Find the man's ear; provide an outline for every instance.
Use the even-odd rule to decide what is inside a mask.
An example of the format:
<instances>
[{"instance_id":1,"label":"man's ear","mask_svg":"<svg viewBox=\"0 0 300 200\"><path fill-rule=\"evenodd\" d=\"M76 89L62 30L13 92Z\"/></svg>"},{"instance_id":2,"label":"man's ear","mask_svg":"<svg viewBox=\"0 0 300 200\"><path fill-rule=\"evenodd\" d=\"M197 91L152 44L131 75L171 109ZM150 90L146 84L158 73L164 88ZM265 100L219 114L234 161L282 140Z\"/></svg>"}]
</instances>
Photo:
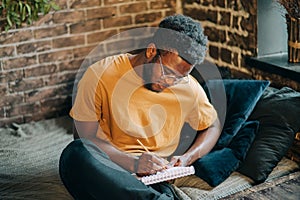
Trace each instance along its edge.
<instances>
[{"instance_id":1,"label":"man's ear","mask_svg":"<svg viewBox=\"0 0 300 200\"><path fill-rule=\"evenodd\" d=\"M151 61L157 54L157 49L154 43L149 43L151 44L148 44L145 54L145 56L147 60L147 61Z\"/></svg>"}]
</instances>

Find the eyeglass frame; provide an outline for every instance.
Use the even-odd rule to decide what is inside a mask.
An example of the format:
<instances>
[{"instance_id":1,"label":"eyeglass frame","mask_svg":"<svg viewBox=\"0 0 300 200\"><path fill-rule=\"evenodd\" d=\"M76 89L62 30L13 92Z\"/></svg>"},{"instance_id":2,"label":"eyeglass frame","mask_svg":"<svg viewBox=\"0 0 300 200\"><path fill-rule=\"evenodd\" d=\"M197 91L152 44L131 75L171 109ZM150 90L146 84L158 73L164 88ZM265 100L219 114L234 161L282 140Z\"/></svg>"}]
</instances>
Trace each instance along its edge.
<instances>
[{"instance_id":1,"label":"eyeglass frame","mask_svg":"<svg viewBox=\"0 0 300 200\"><path fill-rule=\"evenodd\" d=\"M171 79L172 81L172 85L173 85L178 84L186 84L190 82L190 78L188 73L187 75L180 77L178 77L173 70L166 66L162 64L162 60L160 55L158 55L162 74L160 78L162 80L166 81L167 84L171 85L171 84L168 83L167 79ZM164 67L168 68L173 74L166 74L165 69L164 71Z\"/></svg>"}]
</instances>

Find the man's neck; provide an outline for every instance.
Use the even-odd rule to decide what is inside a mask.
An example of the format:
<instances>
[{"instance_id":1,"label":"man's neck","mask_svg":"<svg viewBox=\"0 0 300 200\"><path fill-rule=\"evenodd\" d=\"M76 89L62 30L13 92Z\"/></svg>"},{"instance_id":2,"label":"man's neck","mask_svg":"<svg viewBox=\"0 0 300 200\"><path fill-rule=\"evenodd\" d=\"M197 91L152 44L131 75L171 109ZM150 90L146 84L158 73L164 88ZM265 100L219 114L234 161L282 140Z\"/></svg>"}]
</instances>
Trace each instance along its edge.
<instances>
[{"instance_id":1,"label":"man's neck","mask_svg":"<svg viewBox=\"0 0 300 200\"><path fill-rule=\"evenodd\" d=\"M132 55L131 55L128 57L131 64L133 68L139 77L140 76L142 79L143 75L143 66L145 63L145 59L144 52L141 53Z\"/></svg>"}]
</instances>

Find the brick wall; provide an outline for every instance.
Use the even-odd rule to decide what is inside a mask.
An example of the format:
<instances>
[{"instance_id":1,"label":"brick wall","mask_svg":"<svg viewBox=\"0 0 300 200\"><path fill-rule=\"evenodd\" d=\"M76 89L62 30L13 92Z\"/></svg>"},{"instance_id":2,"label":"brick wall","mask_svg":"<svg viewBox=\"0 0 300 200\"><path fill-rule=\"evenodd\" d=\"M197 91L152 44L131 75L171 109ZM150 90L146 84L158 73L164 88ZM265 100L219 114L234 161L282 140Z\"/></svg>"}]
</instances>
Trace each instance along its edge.
<instances>
[{"instance_id":1,"label":"brick wall","mask_svg":"<svg viewBox=\"0 0 300 200\"><path fill-rule=\"evenodd\" d=\"M71 97L74 79L78 69L87 54L101 41L124 30L136 27L151 26L157 24L160 20L164 16L180 12L180 4L175 0L81 0L56 0L62 10L55 12L51 12L32 25L0 34L0 127L9 124L13 122L20 123L55 117L67 114L71 106Z\"/></svg>"},{"instance_id":2,"label":"brick wall","mask_svg":"<svg viewBox=\"0 0 300 200\"><path fill-rule=\"evenodd\" d=\"M256 18L257 14L256 11L257 7L256 0L243 0L239 1L235 0L185 0L183 6L183 13L201 22L204 28L209 40L208 60L212 61L221 67L229 67L233 73L243 74L243 76L251 76L251 71L243 67L245 66L242 58L247 55L247 56L256 55L256 46L257 48L256 35L257 30L256 23Z\"/></svg>"},{"instance_id":3,"label":"brick wall","mask_svg":"<svg viewBox=\"0 0 300 200\"><path fill-rule=\"evenodd\" d=\"M296 90L300 91L300 83L288 78L263 71L253 68L247 67L244 61L245 56L257 56L257 0L182 0L183 14L187 15L201 22L209 39L208 60L220 67L225 68L231 72L232 77L239 78L244 78L270 80L272 86L277 87L288 86Z\"/></svg>"},{"instance_id":4,"label":"brick wall","mask_svg":"<svg viewBox=\"0 0 300 200\"><path fill-rule=\"evenodd\" d=\"M257 52L257 0L148 0L56 0L62 10L50 13L31 26L0 33L0 127L14 122L21 123L64 115L68 113L71 106L71 97L75 76L86 55L102 41L125 30L137 27L154 26L165 16L177 13L188 15L201 22L209 39L208 60L231 72L232 76L236 77L273 80L277 87L284 85L300 89L299 83L282 77L246 67L244 61L244 56L255 56ZM107 49L111 49L111 44L107 42Z\"/></svg>"}]
</instances>

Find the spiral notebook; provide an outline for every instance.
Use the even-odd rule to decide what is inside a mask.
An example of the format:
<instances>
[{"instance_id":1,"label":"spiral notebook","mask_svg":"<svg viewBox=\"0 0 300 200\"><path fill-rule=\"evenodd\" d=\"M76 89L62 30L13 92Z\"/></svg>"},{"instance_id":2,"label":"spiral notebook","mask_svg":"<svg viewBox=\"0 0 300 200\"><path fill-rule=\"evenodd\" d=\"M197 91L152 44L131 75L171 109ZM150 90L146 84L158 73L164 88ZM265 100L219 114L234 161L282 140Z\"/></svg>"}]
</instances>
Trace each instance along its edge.
<instances>
[{"instance_id":1,"label":"spiral notebook","mask_svg":"<svg viewBox=\"0 0 300 200\"><path fill-rule=\"evenodd\" d=\"M140 177L137 178L142 181L145 185L149 185L165 181L171 180L182 177L194 174L195 172L195 170L193 166L188 166L190 167L176 167L170 168L152 175Z\"/></svg>"}]
</instances>

